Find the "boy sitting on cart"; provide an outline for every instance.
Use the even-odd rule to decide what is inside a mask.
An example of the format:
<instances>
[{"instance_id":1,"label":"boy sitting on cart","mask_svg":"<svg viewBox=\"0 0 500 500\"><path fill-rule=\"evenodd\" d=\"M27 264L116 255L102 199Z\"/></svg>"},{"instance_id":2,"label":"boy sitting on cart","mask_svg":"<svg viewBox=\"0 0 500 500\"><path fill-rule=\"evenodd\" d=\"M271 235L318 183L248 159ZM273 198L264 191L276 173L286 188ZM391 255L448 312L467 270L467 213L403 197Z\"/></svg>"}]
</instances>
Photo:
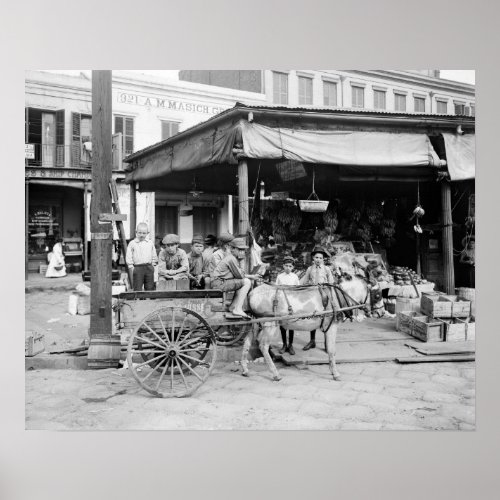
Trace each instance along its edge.
<instances>
[{"instance_id":1,"label":"boy sitting on cart","mask_svg":"<svg viewBox=\"0 0 500 500\"><path fill-rule=\"evenodd\" d=\"M194 235L192 239L191 252L187 255L189 263L189 269L190 289L205 289L205 278L209 276L209 260L203 255L204 251L204 238L200 235Z\"/></svg>"},{"instance_id":2,"label":"boy sitting on cart","mask_svg":"<svg viewBox=\"0 0 500 500\"><path fill-rule=\"evenodd\" d=\"M244 259L245 255L245 251L248 247L243 238L235 238L229 242L230 254L226 256L217 264L212 276L213 276L212 287L227 292L232 291L236 292L231 305L229 309L232 313L234 317L247 319L251 319L243 310L243 304L251 287L251 280L257 279L261 276L246 274L240 267L239 260Z\"/></svg>"},{"instance_id":3,"label":"boy sitting on cart","mask_svg":"<svg viewBox=\"0 0 500 500\"><path fill-rule=\"evenodd\" d=\"M158 259L158 277L159 275L157 290L165 290L167 280L188 280L189 261L186 253L183 249L179 248L180 241L178 235L174 234L168 234L163 238L162 242L165 247L160 252Z\"/></svg>"}]
</instances>

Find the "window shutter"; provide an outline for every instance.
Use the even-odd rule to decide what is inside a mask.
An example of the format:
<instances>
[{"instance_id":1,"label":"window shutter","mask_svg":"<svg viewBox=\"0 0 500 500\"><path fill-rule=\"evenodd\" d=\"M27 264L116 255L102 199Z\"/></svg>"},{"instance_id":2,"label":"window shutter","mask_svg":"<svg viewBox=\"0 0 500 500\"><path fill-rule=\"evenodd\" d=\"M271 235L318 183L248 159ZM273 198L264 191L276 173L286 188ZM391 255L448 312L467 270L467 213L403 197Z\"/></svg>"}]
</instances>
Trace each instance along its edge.
<instances>
[{"instance_id":1,"label":"window shutter","mask_svg":"<svg viewBox=\"0 0 500 500\"><path fill-rule=\"evenodd\" d=\"M126 117L125 120L125 155L127 155L132 154L132 153L134 149L133 130L133 118Z\"/></svg>"},{"instance_id":2,"label":"window shutter","mask_svg":"<svg viewBox=\"0 0 500 500\"><path fill-rule=\"evenodd\" d=\"M27 160L29 165L41 165L41 154L42 150L41 146L42 138L42 114L41 110L34 108L28 108L28 143L34 144L35 154L35 159L31 160Z\"/></svg>"},{"instance_id":3,"label":"window shutter","mask_svg":"<svg viewBox=\"0 0 500 500\"><path fill-rule=\"evenodd\" d=\"M64 167L64 162L65 140L64 135L65 117L65 113L64 109L56 111L56 167Z\"/></svg>"},{"instance_id":4,"label":"window shutter","mask_svg":"<svg viewBox=\"0 0 500 500\"><path fill-rule=\"evenodd\" d=\"M470 112L471 108L469 106L465 106L465 110L464 114L468 116L470 116L471 113Z\"/></svg>"},{"instance_id":5,"label":"window shutter","mask_svg":"<svg viewBox=\"0 0 500 500\"><path fill-rule=\"evenodd\" d=\"M80 133L80 113L72 113L72 133L71 156L71 167L80 167L81 154Z\"/></svg>"},{"instance_id":6,"label":"window shutter","mask_svg":"<svg viewBox=\"0 0 500 500\"><path fill-rule=\"evenodd\" d=\"M116 116L115 119L115 133L124 133L123 124L123 118L121 117Z\"/></svg>"}]
</instances>

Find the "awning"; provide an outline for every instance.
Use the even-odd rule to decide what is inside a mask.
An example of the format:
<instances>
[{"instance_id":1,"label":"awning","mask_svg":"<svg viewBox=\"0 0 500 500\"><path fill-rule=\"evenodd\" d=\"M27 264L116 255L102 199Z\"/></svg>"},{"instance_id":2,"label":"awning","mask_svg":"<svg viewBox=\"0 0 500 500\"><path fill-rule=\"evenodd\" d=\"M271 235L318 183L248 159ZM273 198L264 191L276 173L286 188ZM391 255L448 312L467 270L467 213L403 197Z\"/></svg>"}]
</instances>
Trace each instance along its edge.
<instances>
[{"instance_id":1,"label":"awning","mask_svg":"<svg viewBox=\"0 0 500 500\"><path fill-rule=\"evenodd\" d=\"M372 170L363 172L369 175L380 175L380 171L374 173L373 169L387 169L387 174L395 176L394 168L403 175L407 173L404 169L412 170L411 175L415 175L415 171L427 167L427 172L443 164L437 155L428 137L425 133L343 131L298 129L275 127L258 124L244 120L210 130L205 130L192 136L157 149L137 160L133 171L127 175L126 182L157 179L166 175L217 165L237 165L237 159L233 152L236 143L242 142L242 155L250 159L265 160L289 159L309 163L337 165L346 169L365 167Z\"/></svg>"},{"instance_id":2,"label":"awning","mask_svg":"<svg viewBox=\"0 0 500 500\"><path fill-rule=\"evenodd\" d=\"M275 128L248 122L242 120L243 153L247 158L286 159L309 163L316 163L352 166L389 167L401 167L440 166L441 162L436 153L428 137L424 134L344 131L300 130L281 128Z\"/></svg>"},{"instance_id":3,"label":"awning","mask_svg":"<svg viewBox=\"0 0 500 500\"><path fill-rule=\"evenodd\" d=\"M475 134L469 134L461 135L443 132L442 134L445 142L448 169L451 181L458 181L471 179L475 179Z\"/></svg>"}]
</instances>

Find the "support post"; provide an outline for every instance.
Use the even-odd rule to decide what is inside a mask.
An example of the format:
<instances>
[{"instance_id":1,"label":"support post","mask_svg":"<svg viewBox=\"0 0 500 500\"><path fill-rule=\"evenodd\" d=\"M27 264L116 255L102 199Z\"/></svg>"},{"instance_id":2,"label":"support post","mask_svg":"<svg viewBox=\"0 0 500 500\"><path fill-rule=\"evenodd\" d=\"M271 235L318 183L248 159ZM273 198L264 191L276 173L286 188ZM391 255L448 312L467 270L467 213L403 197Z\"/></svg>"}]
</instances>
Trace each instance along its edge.
<instances>
[{"instance_id":1,"label":"support post","mask_svg":"<svg viewBox=\"0 0 500 500\"><path fill-rule=\"evenodd\" d=\"M28 278L29 258L28 256L29 248L28 239L29 241L29 180L25 178L25 280L29 279Z\"/></svg>"},{"instance_id":2,"label":"support post","mask_svg":"<svg viewBox=\"0 0 500 500\"><path fill-rule=\"evenodd\" d=\"M112 227L111 223L100 224L98 220L101 213L111 213L111 195L109 187L112 173L112 136L111 132L112 110L112 72L108 70L93 70L92 75L92 111L93 137L92 182L91 217L90 221L91 229L91 291L90 344L88 354L88 368L106 368L118 366L120 357L120 347L119 336L112 336L112 312L111 305L112 275Z\"/></svg>"},{"instance_id":3,"label":"support post","mask_svg":"<svg viewBox=\"0 0 500 500\"><path fill-rule=\"evenodd\" d=\"M238 216L239 218L238 233L245 236L249 228L249 213L248 190L248 168L246 159L240 159L238 165L238 201L239 199L238 208Z\"/></svg>"},{"instance_id":4,"label":"support post","mask_svg":"<svg viewBox=\"0 0 500 500\"><path fill-rule=\"evenodd\" d=\"M84 212L84 228L83 243L84 267L84 271L88 271L88 236L87 238L88 232L88 201L87 203L88 197L88 183L86 180L84 183L84 200L83 204Z\"/></svg>"},{"instance_id":5,"label":"support post","mask_svg":"<svg viewBox=\"0 0 500 500\"><path fill-rule=\"evenodd\" d=\"M132 182L130 185L130 208L129 237L131 240L134 236L137 223L137 213L136 190L136 182Z\"/></svg>"},{"instance_id":6,"label":"support post","mask_svg":"<svg viewBox=\"0 0 500 500\"><path fill-rule=\"evenodd\" d=\"M229 233L233 234L234 230L233 221L233 196L231 195L227 195L228 213L228 229L227 229Z\"/></svg>"},{"instance_id":7,"label":"support post","mask_svg":"<svg viewBox=\"0 0 500 500\"><path fill-rule=\"evenodd\" d=\"M455 278L454 273L453 250L452 217L451 204L451 187L449 182L445 180L441 182L442 223L443 227L442 232L443 262L444 278L444 291L448 294L455 294Z\"/></svg>"}]
</instances>

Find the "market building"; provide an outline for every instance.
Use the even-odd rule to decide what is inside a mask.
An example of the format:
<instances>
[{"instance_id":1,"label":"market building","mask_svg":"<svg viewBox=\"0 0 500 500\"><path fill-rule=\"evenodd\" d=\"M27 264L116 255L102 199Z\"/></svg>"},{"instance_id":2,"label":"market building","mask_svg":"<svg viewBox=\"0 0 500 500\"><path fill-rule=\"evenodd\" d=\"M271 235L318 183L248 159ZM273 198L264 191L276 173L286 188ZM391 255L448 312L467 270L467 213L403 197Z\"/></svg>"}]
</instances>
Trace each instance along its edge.
<instances>
[{"instance_id":1,"label":"market building","mask_svg":"<svg viewBox=\"0 0 500 500\"><path fill-rule=\"evenodd\" d=\"M27 71L25 75L25 153L26 205L26 271L39 272L47 263L47 255L57 238L63 238L68 271L79 271L88 265L88 244L90 233L88 216L91 196L92 136L91 83L90 72L72 75L40 71ZM137 192L124 184L123 157L154 143L166 139L231 107L238 99L257 103L264 102L264 96L243 91L218 88L114 70L112 83L113 129L113 178L117 184L121 213L130 214L130 203L134 205L135 218L125 223L126 237L130 238L130 227L141 221L148 223L152 236L169 232L180 232L184 242L189 242L193 231L214 233L227 225L227 197L210 197L199 192L194 184L189 188L197 197L191 204L190 216L180 219L180 208L186 208L186 193L172 197L161 193L156 194Z\"/></svg>"},{"instance_id":2,"label":"market building","mask_svg":"<svg viewBox=\"0 0 500 500\"><path fill-rule=\"evenodd\" d=\"M474 157L475 119L469 116L275 106L257 106L238 104L207 121L129 156L126 182L139 184L142 191L185 192L194 176L201 187L214 195L231 194L238 198L238 224L232 229L242 234L250 233L256 239L261 235L273 235L279 245L292 251L299 249L297 257L310 251L318 237L333 250L349 241L351 251L381 254L390 265L407 266L420 271L440 289L453 294L455 287L455 250L457 241L473 237L466 220L473 217L473 198L464 196L468 188L456 191L458 184L474 183L475 169ZM312 193L330 205L323 214L309 213L297 207L297 201L311 199ZM458 224L453 221L454 209L461 203L463 219ZM425 215L414 216L416 206L425 207Z\"/></svg>"}]
</instances>

